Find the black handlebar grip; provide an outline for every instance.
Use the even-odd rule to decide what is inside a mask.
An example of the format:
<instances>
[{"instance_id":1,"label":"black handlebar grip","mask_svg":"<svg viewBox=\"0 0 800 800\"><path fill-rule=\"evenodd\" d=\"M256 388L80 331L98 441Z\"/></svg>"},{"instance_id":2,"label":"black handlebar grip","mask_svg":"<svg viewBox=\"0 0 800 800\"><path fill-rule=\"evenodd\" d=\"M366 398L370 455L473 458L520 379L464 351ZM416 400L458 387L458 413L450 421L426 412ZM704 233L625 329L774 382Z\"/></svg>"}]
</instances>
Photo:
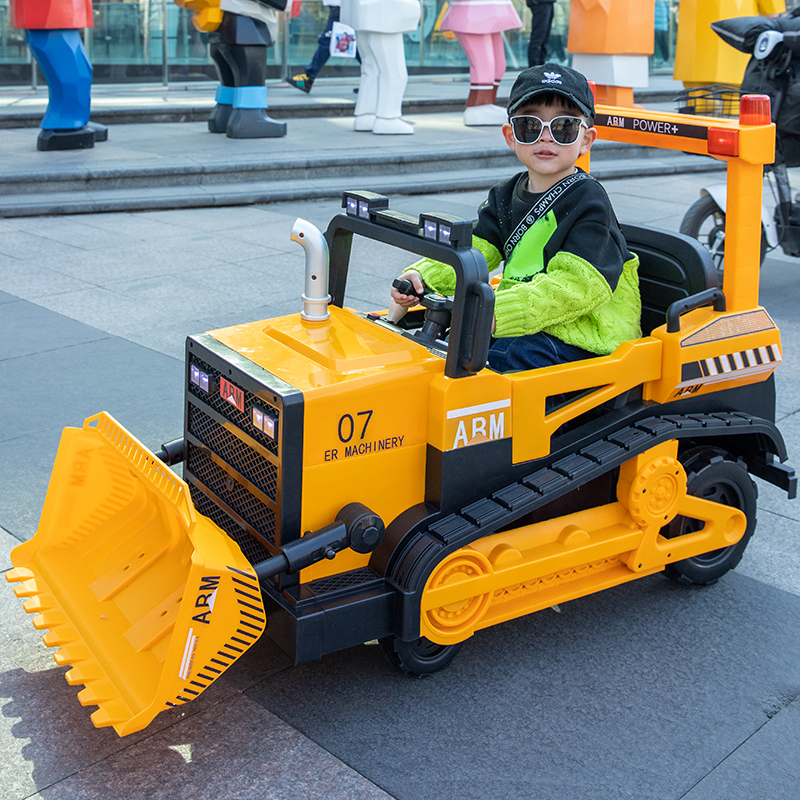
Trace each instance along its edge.
<instances>
[{"instance_id":1,"label":"black handlebar grip","mask_svg":"<svg viewBox=\"0 0 800 800\"><path fill-rule=\"evenodd\" d=\"M415 296L421 299L424 295L424 292L420 293L416 291L411 281L398 278L393 281L392 286L398 290L402 294L410 296Z\"/></svg>"},{"instance_id":2,"label":"black handlebar grip","mask_svg":"<svg viewBox=\"0 0 800 800\"><path fill-rule=\"evenodd\" d=\"M680 316L688 311L712 304L716 312L724 312L726 308L726 299L722 290L717 288L710 288L678 301L673 302L669 307L666 314L667 324L667 333L680 333Z\"/></svg>"}]
</instances>

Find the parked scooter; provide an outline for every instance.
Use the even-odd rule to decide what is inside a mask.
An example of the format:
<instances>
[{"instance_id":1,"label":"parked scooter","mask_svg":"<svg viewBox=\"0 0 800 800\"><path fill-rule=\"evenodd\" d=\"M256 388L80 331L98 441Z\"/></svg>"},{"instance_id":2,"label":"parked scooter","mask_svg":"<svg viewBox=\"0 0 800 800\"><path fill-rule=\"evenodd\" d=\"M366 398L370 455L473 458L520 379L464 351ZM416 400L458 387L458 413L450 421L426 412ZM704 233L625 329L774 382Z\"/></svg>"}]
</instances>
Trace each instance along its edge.
<instances>
[{"instance_id":1,"label":"parked scooter","mask_svg":"<svg viewBox=\"0 0 800 800\"><path fill-rule=\"evenodd\" d=\"M765 94L771 97L772 118L776 125L776 161L766 168L764 199L761 214L762 224L761 257L762 263L767 252L780 246L786 255L800 258L800 204L793 203L787 167L800 166L800 8L786 15L774 19L762 17L742 17L713 23L711 27L727 43L752 56L746 70L741 88L718 86L688 90L680 96L683 112L722 116L734 106L733 114L738 114L738 97L744 94ZM726 186L725 182L704 187L701 196L688 210L681 223L680 231L697 239L708 248L718 269L724 269L725 220L726 216Z\"/></svg>"}]
</instances>

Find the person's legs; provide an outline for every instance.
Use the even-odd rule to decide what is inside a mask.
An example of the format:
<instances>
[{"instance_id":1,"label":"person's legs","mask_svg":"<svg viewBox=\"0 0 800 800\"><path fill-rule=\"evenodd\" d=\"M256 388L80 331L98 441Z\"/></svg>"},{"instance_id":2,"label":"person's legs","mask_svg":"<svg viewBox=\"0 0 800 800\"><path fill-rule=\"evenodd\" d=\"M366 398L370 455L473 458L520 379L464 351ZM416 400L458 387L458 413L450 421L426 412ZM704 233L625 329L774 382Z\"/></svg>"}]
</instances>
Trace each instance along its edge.
<instances>
[{"instance_id":1,"label":"person's legs","mask_svg":"<svg viewBox=\"0 0 800 800\"><path fill-rule=\"evenodd\" d=\"M661 60L665 62L669 61L670 56L669 51L669 40L668 31L655 30L654 33L654 38L655 50L660 53Z\"/></svg>"},{"instance_id":2,"label":"person's legs","mask_svg":"<svg viewBox=\"0 0 800 800\"><path fill-rule=\"evenodd\" d=\"M340 11L339 7L330 7L327 21L322 33L319 38L318 43L318 47L311 61L306 67L306 76L313 82L323 67L330 57L330 45L333 23L338 20Z\"/></svg>"},{"instance_id":3,"label":"person's legs","mask_svg":"<svg viewBox=\"0 0 800 800\"><path fill-rule=\"evenodd\" d=\"M489 365L497 371L504 372L541 368L588 358L596 357L596 354L566 343L542 331L531 335L494 339L489 352Z\"/></svg>"},{"instance_id":4,"label":"person's legs","mask_svg":"<svg viewBox=\"0 0 800 800\"><path fill-rule=\"evenodd\" d=\"M532 14L531 27L531 32L528 50L528 61L530 67L546 63L546 46L552 26L554 11L554 5L548 4L536 4L530 9Z\"/></svg>"},{"instance_id":5,"label":"person's legs","mask_svg":"<svg viewBox=\"0 0 800 800\"><path fill-rule=\"evenodd\" d=\"M566 343L544 332L539 332L532 335L494 339L489 351L488 366L499 372L513 372L547 367L597 357L597 354ZM564 402L564 395L559 394L546 398L546 414Z\"/></svg>"},{"instance_id":6,"label":"person's legs","mask_svg":"<svg viewBox=\"0 0 800 800\"><path fill-rule=\"evenodd\" d=\"M330 45L333 23L339 19L340 8L330 6L328 18L323 30L318 39L318 46L310 62L306 66L304 72L287 78L287 82L306 93L310 93L313 83L330 56Z\"/></svg>"}]
</instances>

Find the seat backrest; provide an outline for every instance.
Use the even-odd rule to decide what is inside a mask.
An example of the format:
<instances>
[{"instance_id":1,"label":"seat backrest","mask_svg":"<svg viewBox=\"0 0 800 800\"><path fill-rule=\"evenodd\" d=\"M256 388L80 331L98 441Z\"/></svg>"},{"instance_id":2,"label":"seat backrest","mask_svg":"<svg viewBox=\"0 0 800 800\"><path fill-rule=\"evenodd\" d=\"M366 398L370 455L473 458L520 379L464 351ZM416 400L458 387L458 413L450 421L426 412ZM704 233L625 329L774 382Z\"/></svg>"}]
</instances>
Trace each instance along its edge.
<instances>
[{"instance_id":1,"label":"seat backrest","mask_svg":"<svg viewBox=\"0 0 800 800\"><path fill-rule=\"evenodd\" d=\"M682 234L639 224L622 224L621 228L630 250L639 256L639 282L642 304L642 314L641 323L643 335L647 336L655 328L665 323L667 309L673 302L690 296L706 289L719 287L718 273L708 251L697 240Z\"/></svg>"}]
</instances>

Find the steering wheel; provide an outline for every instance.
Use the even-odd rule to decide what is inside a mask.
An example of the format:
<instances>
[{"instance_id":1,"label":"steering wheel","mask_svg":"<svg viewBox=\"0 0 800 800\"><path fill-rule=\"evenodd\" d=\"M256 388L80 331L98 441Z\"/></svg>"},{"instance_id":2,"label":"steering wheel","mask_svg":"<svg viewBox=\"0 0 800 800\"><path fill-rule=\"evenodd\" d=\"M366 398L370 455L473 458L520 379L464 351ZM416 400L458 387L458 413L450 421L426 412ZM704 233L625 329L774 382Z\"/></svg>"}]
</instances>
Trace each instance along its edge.
<instances>
[{"instance_id":1,"label":"steering wheel","mask_svg":"<svg viewBox=\"0 0 800 800\"><path fill-rule=\"evenodd\" d=\"M427 346L442 346L445 333L450 326L453 306L453 300L435 292L428 290L418 293L410 281L398 278L393 281L393 287L403 294L418 297L421 305L425 308L424 325L413 335L419 342Z\"/></svg>"}]
</instances>

